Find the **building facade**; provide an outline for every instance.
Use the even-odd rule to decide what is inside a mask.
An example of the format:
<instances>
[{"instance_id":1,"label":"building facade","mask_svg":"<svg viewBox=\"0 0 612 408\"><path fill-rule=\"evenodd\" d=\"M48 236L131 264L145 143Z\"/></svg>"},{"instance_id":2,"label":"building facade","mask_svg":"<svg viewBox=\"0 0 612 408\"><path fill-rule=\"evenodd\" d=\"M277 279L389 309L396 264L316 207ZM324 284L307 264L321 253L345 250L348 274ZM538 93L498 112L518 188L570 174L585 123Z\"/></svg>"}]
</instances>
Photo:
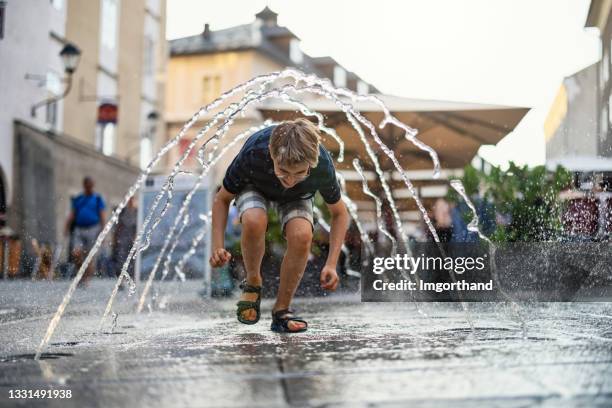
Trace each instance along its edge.
<instances>
[{"instance_id":1,"label":"building facade","mask_svg":"<svg viewBox=\"0 0 612 408\"><path fill-rule=\"evenodd\" d=\"M65 99L64 132L92 146L106 155L117 157L135 165L150 158L154 145L159 143L151 133L153 125L151 117L159 118L163 108L162 104L166 61L165 20L165 0L99 0L95 1L69 0L67 4L66 38L83 49L80 65L74 76L74 90ZM70 112L80 112L76 116Z\"/></svg>"},{"instance_id":2,"label":"building facade","mask_svg":"<svg viewBox=\"0 0 612 408\"><path fill-rule=\"evenodd\" d=\"M165 34L165 0L2 0L0 6L0 149L0 217L27 240L33 238L50 243L61 241L62 226L70 206L70 197L80 191L82 176L91 175L97 180L96 188L104 194L109 208L118 203L138 174L141 163L149 161L154 150L164 141L155 134L162 117L167 53ZM80 62L71 78L69 93L55 102L42 104L32 113L32 107L41 101L63 95L69 81L59 54L65 44L74 44L80 51Z\"/></svg>"},{"instance_id":3,"label":"building facade","mask_svg":"<svg viewBox=\"0 0 612 408\"><path fill-rule=\"evenodd\" d=\"M14 155L14 120L28 121L42 129L56 129L60 132L63 125L62 121L63 103L60 102L46 109L42 108L37 111L35 117L31 116L31 106L54 94L61 92L61 79L64 74L64 69L59 54L64 44L66 20L66 10L64 1L10 0L0 2L0 79L0 144L0 212L5 212L0 217L6 219L6 211L13 199Z\"/></svg>"},{"instance_id":4,"label":"building facade","mask_svg":"<svg viewBox=\"0 0 612 408\"><path fill-rule=\"evenodd\" d=\"M553 103L545 123L546 157L548 161L574 156L607 158L612 157L612 56L612 26L611 22L612 0L591 0L585 26L589 28L598 28L601 42L601 60L565 79Z\"/></svg>"},{"instance_id":5,"label":"building facade","mask_svg":"<svg viewBox=\"0 0 612 408\"><path fill-rule=\"evenodd\" d=\"M597 108L598 116L598 155L604 157L612 157L612 97L611 93L612 85L611 77L612 51L611 47L612 41L612 26L611 22L612 4L612 0L592 0L590 6L585 27L598 27L600 34L602 58L599 63L598 88L598 104Z\"/></svg>"},{"instance_id":6,"label":"building facade","mask_svg":"<svg viewBox=\"0 0 612 408\"><path fill-rule=\"evenodd\" d=\"M375 88L339 64L331 57L314 58L302 52L300 48L300 39L287 28L278 25L277 15L267 7L255 16L251 23L215 31L206 23L201 34L170 41L170 59L168 65L167 83L169 84L166 95L165 127L168 140L175 137L193 114L227 90L256 76L292 67L330 79L338 86L343 86L362 93L375 92ZM226 140L231 140L232 136L263 122L260 112L255 109L247 109L244 114L237 117ZM207 115L194 125L181 141L178 149L173 149L168 156L167 165L169 169L177 161L199 129L211 116ZM186 167L195 167L197 163L193 156L187 158ZM227 159L221 161L217 168L223 170L227 164ZM222 173L218 172L214 176L215 182L220 183ZM230 150L225 157L230 159L234 156ZM241 147L236 145L235 151Z\"/></svg>"},{"instance_id":7,"label":"building facade","mask_svg":"<svg viewBox=\"0 0 612 408\"><path fill-rule=\"evenodd\" d=\"M545 123L546 161L559 160L568 157L594 157L600 154L600 142L599 121L594 119L598 117L599 97L599 82L600 64L596 63L584 69L569 77L565 78L556 96Z\"/></svg>"}]
</instances>

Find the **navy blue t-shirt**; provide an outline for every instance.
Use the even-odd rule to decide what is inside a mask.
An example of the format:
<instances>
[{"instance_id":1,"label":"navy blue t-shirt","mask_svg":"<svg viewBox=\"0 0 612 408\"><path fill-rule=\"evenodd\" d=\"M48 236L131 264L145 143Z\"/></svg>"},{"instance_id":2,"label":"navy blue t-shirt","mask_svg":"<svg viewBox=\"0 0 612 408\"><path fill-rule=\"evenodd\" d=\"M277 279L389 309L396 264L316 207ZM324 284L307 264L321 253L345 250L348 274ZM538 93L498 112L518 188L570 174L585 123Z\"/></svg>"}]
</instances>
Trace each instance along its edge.
<instances>
[{"instance_id":1,"label":"navy blue t-shirt","mask_svg":"<svg viewBox=\"0 0 612 408\"><path fill-rule=\"evenodd\" d=\"M288 189L284 187L274 173L273 163L269 149L269 142L274 126L270 126L251 135L247 140L228 168L223 183L224 189L233 194L239 194L247 185L251 185L269 200L281 203L311 198L315 195L316 191L320 192L326 203L333 204L339 201L341 197L340 189L332 159L328 151L320 144L319 149L319 158L317 167L312 169L308 177L294 186Z\"/></svg>"},{"instance_id":2,"label":"navy blue t-shirt","mask_svg":"<svg viewBox=\"0 0 612 408\"><path fill-rule=\"evenodd\" d=\"M98 224L100 221L99 212L105 209L105 205L104 201L100 195L95 193L90 195L81 194L72 199L72 209L75 215L75 225L79 227L89 227Z\"/></svg>"}]
</instances>

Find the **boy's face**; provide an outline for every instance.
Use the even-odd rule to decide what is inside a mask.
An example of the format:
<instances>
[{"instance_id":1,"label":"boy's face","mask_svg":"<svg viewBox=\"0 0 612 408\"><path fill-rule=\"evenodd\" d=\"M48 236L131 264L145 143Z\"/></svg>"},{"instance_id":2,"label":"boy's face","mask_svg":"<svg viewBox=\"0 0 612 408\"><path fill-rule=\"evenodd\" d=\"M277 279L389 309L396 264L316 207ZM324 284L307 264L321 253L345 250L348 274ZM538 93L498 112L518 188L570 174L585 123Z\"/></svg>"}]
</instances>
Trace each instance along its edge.
<instances>
[{"instance_id":1,"label":"boy's face","mask_svg":"<svg viewBox=\"0 0 612 408\"><path fill-rule=\"evenodd\" d=\"M275 174L281 183L285 188L290 188L307 178L310 173L310 167L307 163L290 166L280 164L273 157L274 169Z\"/></svg>"}]
</instances>

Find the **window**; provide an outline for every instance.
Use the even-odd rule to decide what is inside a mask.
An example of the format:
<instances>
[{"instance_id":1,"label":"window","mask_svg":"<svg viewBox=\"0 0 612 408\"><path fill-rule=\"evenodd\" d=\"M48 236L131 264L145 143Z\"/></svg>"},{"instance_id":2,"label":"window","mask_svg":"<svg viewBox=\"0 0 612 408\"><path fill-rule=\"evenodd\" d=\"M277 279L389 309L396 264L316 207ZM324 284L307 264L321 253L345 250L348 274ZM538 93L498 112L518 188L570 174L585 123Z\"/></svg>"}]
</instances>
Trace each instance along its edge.
<instances>
[{"instance_id":1,"label":"window","mask_svg":"<svg viewBox=\"0 0 612 408\"><path fill-rule=\"evenodd\" d=\"M347 77L346 72L342 67L338 66L334 66L333 81L334 85L337 87L346 87L346 85Z\"/></svg>"},{"instance_id":2,"label":"window","mask_svg":"<svg viewBox=\"0 0 612 408\"><path fill-rule=\"evenodd\" d=\"M97 128L96 147L99 150L104 154L108 156L114 154L115 150L115 133L116 125L113 123L100 123Z\"/></svg>"},{"instance_id":3,"label":"window","mask_svg":"<svg viewBox=\"0 0 612 408\"><path fill-rule=\"evenodd\" d=\"M118 9L117 0L102 0L102 26L101 28L102 44L109 49L115 49L117 38L117 27Z\"/></svg>"},{"instance_id":4,"label":"window","mask_svg":"<svg viewBox=\"0 0 612 408\"><path fill-rule=\"evenodd\" d=\"M219 96L221 92L221 77L217 75L218 76L204 76L202 84L202 103L210 103Z\"/></svg>"},{"instance_id":5,"label":"window","mask_svg":"<svg viewBox=\"0 0 612 408\"><path fill-rule=\"evenodd\" d=\"M63 6L64 0L51 0L51 3L53 7L57 10L62 10Z\"/></svg>"},{"instance_id":6,"label":"window","mask_svg":"<svg viewBox=\"0 0 612 408\"><path fill-rule=\"evenodd\" d=\"M55 129L57 125L57 106L58 102L56 101L57 102L48 103L46 106L46 123L53 129Z\"/></svg>"},{"instance_id":7,"label":"window","mask_svg":"<svg viewBox=\"0 0 612 408\"><path fill-rule=\"evenodd\" d=\"M607 84L609 79L610 67L610 63L609 52L605 50L602 59L602 63L601 67L602 71L602 88L605 88Z\"/></svg>"},{"instance_id":8,"label":"window","mask_svg":"<svg viewBox=\"0 0 612 408\"><path fill-rule=\"evenodd\" d=\"M297 38L292 38L290 42L290 58L293 62L297 64L301 64L303 61L303 56L302 52L300 48L300 42Z\"/></svg>"},{"instance_id":9,"label":"window","mask_svg":"<svg viewBox=\"0 0 612 408\"><path fill-rule=\"evenodd\" d=\"M369 86L366 82L359 80L357 84L357 93L362 95L370 93L369 92Z\"/></svg>"},{"instance_id":10,"label":"window","mask_svg":"<svg viewBox=\"0 0 612 408\"><path fill-rule=\"evenodd\" d=\"M109 123L104 126L103 131L103 148L102 150L105 155L113 155L115 148L115 124Z\"/></svg>"},{"instance_id":11,"label":"window","mask_svg":"<svg viewBox=\"0 0 612 408\"><path fill-rule=\"evenodd\" d=\"M1 40L4 36L5 17L6 13L6 2L2 0L0 0L0 38Z\"/></svg>"},{"instance_id":12,"label":"window","mask_svg":"<svg viewBox=\"0 0 612 408\"><path fill-rule=\"evenodd\" d=\"M63 89L61 77L56 73L52 71L48 71L46 75L45 87L47 92L50 97L55 97L60 95L63 93ZM46 117L45 122L53 129L55 129L57 125L58 106L58 102L53 102L46 105Z\"/></svg>"},{"instance_id":13,"label":"window","mask_svg":"<svg viewBox=\"0 0 612 408\"><path fill-rule=\"evenodd\" d=\"M160 11L160 0L147 0L146 3L146 8L151 12L156 15L159 15Z\"/></svg>"},{"instance_id":14,"label":"window","mask_svg":"<svg viewBox=\"0 0 612 408\"><path fill-rule=\"evenodd\" d=\"M154 65L155 61L154 56L154 43L153 39L148 36L145 36L144 45L144 51L143 64L144 74L149 76L154 74Z\"/></svg>"},{"instance_id":15,"label":"window","mask_svg":"<svg viewBox=\"0 0 612 408\"><path fill-rule=\"evenodd\" d=\"M55 72L49 71L46 75L46 79L45 83L46 89L48 93L54 96L60 96L63 92L62 85L62 81L59 75Z\"/></svg>"},{"instance_id":16,"label":"window","mask_svg":"<svg viewBox=\"0 0 612 408\"><path fill-rule=\"evenodd\" d=\"M601 118L600 122L601 127L600 132L600 138L605 139L605 135L607 135L608 129L608 122L609 124L608 117L608 107L604 106L601 113Z\"/></svg>"},{"instance_id":17,"label":"window","mask_svg":"<svg viewBox=\"0 0 612 408\"><path fill-rule=\"evenodd\" d=\"M140 144L140 166L144 171L152 159L152 142L150 138L146 137L141 139Z\"/></svg>"},{"instance_id":18,"label":"window","mask_svg":"<svg viewBox=\"0 0 612 408\"><path fill-rule=\"evenodd\" d=\"M196 159L197 149L191 149L183 165L187 168L193 167L197 164ZM192 140L186 138L182 138L179 142L179 155L183 155L187 150Z\"/></svg>"}]
</instances>

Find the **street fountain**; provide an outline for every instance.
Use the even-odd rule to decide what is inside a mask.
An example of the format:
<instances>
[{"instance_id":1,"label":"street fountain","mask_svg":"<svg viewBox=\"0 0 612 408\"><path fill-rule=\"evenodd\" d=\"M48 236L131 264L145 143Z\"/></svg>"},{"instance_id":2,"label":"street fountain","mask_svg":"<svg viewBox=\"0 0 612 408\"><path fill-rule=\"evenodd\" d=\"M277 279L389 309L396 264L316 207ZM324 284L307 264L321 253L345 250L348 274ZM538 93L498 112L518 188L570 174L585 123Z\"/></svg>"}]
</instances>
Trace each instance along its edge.
<instances>
[{"instance_id":1,"label":"street fountain","mask_svg":"<svg viewBox=\"0 0 612 408\"><path fill-rule=\"evenodd\" d=\"M361 113L355 105L361 101L373 102L383 111L384 117L377 127L394 126L403 130L407 139L430 156L432 162L434 179L440 176L440 165L437 154L434 150L417 139L417 131L395 118L382 101L374 95L359 95L347 89L334 87L329 80L305 74L293 68L256 77L224 93L212 102L198 110L173 139L167 142L153 158L112 214L80 268L51 320L36 352L35 359L39 359L52 336L73 294L85 271L128 202L141 188L154 167L185 135L188 130L205 114L214 112L231 97L242 95L238 102L233 102L216 112L197 133L174 165L161 190L155 198L138 232L110 296L100 322L100 330L111 311L116 295L124 280L128 283L130 297L136 290L136 284L129 275L128 268L137 255L148 247L153 233L167 212L173 195L175 177L183 172L182 165L198 143L202 143L195 154L201 167L196 182L184 200L146 282L137 306L137 312L141 311L156 274L163 262L162 279L168 274L173 253L186 225L194 221L189 218L187 211L193 195L211 169L232 146L271 123L249 129L237 136L218 152L218 147L239 114L251 106L272 98L279 99L296 107L302 114L316 119L319 130L333 138L339 145L338 162L344 159L344 143L334 130L325 126L324 119L320 113L312 111L297 98L307 93L331 100L340 108L359 137L373 165L392 213L398 235L394 238L379 221L378 228L393 243L393 253L400 244L404 252L410 254L409 243L389 186L385 178L377 156L372 147L372 142L378 145L390 160L406 186L410 191L435 242L439 244L439 238L415 189L393 151L380 139L376 126ZM181 277L182 269L187 258L195 252L195 248L205 236L210 214L201 214L202 229L191 244L190 249L176 267L177 276ZM356 160L352 164L362 179L364 193L374 199L380 221L382 201L369 190L360 163ZM347 195L342 194L353 219L357 225L367 248L371 245L356 216L356 207ZM475 216L469 230L478 231L478 220ZM452 186L461 193L460 181L454 181ZM206 140L205 136L216 126L216 132ZM467 304L461 302L464 312L468 312ZM472 210L468 197L461 194ZM469 324L473 327L470 316L466 314ZM113 331L117 314L113 314ZM154 216L161 204L158 216Z\"/></svg>"}]
</instances>

